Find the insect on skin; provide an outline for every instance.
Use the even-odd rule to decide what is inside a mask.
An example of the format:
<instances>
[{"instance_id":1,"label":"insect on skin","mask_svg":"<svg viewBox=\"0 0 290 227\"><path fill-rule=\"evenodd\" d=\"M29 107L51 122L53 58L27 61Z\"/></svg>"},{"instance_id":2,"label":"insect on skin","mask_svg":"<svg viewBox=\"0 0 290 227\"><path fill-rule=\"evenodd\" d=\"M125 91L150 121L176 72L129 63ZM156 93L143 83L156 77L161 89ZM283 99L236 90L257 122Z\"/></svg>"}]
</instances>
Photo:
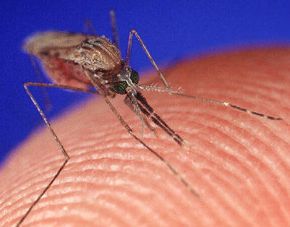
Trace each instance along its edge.
<instances>
[{"instance_id":1,"label":"insect on skin","mask_svg":"<svg viewBox=\"0 0 290 227\"><path fill-rule=\"evenodd\" d=\"M142 124L142 130L145 126L154 132L154 128L150 125L152 123L159 127L172 138L172 140L182 147L190 146L190 144L174 131L153 109L142 94L141 90L160 92L164 92L171 95L175 95L220 105L272 120L281 120L281 118L269 116L246 109L230 103L211 99L188 95L178 90L171 89L168 83L156 64L138 33L134 29L129 33L128 46L125 60L122 59L119 48L119 39L116 27L115 16L113 11L110 12L113 35L113 42L102 36L75 33L52 31L37 33L27 39L24 45L24 50L30 55L34 56L40 60L46 72L55 83L42 83L28 82L24 84L25 90L50 131L54 139L61 149L64 159L63 163L45 188L18 222L17 226L20 226L27 217L35 205L40 201L42 197L54 182L69 161L70 157L50 124L50 123L31 92L29 87L39 87L58 88L75 91L100 94L128 133L159 159L180 181L184 186L188 188L193 195L198 197L198 195L194 190L172 165L136 135L132 129L126 122L111 102L110 99L117 95L121 95L125 96L124 102L138 117ZM130 67L130 56L132 45L133 36L135 36L150 61L157 72L164 86L146 85L139 84L139 73Z\"/></svg>"}]
</instances>

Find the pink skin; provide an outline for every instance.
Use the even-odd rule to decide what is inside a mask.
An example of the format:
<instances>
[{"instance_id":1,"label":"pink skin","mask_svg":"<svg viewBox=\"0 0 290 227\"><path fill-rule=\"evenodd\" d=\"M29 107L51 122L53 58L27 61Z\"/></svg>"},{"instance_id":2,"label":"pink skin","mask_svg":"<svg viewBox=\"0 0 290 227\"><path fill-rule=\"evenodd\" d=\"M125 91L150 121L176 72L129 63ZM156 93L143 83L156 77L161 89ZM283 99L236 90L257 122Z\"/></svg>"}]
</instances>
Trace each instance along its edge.
<instances>
[{"instance_id":1,"label":"pink skin","mask_svg":"<svg viewBox=\"0 0 290 227\"><path fill-rule=\"evenodd\" d=\"M105 103L99 99L90 101L79 109L72 110L54 122L53 126L71 157L70 161L60 176L23 223L23 226L64 226L64 222L70 226L224 226L290 226L290 128L289 124L290 76L290 48L271 48L234 52L201 58L197 60L185 61L165 70L169 83L175 88L180 86L188 93L228 101L255 111L282 117L284 121L271 121L227 108L183 98L148 92L144 93L148 101L170 126L191 144L190 150L180 148L163 131L158 129L158 139L146 129L143 140L173 165L199 195L195 196L172 174L164 164L130 136L115 118ZM47 130L41 130L36 132L15 151L0 172L0 226L14 226L62 163L63 156ZM136 116L123 104L123 97L115 99L114 104L132 127L140 134L140 123Z\"/></svg>"}]
</instances>

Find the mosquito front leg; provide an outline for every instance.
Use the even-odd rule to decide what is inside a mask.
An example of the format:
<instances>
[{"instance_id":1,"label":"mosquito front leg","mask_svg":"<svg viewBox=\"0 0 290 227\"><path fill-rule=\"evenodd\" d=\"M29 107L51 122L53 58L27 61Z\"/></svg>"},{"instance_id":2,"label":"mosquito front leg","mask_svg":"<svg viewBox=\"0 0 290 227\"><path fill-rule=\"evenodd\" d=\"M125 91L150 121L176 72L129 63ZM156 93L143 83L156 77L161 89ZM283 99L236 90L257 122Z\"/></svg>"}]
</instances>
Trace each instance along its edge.
<instances>
[{"instance_id":1,"label":"mosquito front leg","mask_svg":"<svg viewBox=\"0 0 290 227\"><path fill-rule=\"evenodd\" d=\"M22 217L19 221L16 226L20 226L24 221L35 206L41 199L57 178L62 171L69 160L70 158L69 154L66 151L64 147L55 132L45 114L38 103L35 98L32 94L29 88L32 87L37 87L56 88L60 88L68 90L93 93L84 89L77 88L55 84L38 83L32 82L28 82L23 85L25 86L24 87L26 92L30 98L33 104L36 108L42 119L45 123L52 135L56 143L57 143L61 150L64 157L64 160L62 164L56 173L44 189L39 195Z\"/></svg>"},{"instance_id":2,"label":"mosquito front leg","mask_svg":"<svg viewBox=\"0 0 290 227\"><path fill-rule=\"evenodd\" d=\"M125 63L127 64L125 65L129 65L130 61L131 51L132 47L133 35L136 37L139 42L139 43L143 49L146 55L155 69L157 71L159 76L165 87L169 88L170 87L168 83L163 74L159 68L151 55L148 50L143 41L137 32L138 31L132 30L131 30L129 34L127 51Z\"/></svg>"},{"instance_id":3,"label":"mosquito front leg","mask_svg":"<svg viewBox=\"0 0 290 227\"><path fill-rule=\"evenodd\" d=\"M222 101L217 100L203 97L195 96L186 94L179 90L174 90L169 88L169 89L157 86L151 85L139 85L139 87L143 90L150 91L167 93L173 95L189 98L194 99L201 102L206 103L210 103L227 107L249 114L264 118L271 120L284 120L280 117L276 117L257 112L228 102Z\"/></svg>"}]
</instances>

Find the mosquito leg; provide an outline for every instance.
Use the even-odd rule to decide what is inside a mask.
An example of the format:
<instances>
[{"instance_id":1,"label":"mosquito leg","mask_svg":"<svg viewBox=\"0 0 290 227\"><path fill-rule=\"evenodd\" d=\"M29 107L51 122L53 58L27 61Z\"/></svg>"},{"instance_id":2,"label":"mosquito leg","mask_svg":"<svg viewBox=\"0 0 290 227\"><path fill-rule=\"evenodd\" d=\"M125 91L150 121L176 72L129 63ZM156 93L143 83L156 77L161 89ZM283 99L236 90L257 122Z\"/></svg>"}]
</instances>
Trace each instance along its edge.
<instances>
[{"instance_id":1,"label":"mosquito leg","mask_svg":"<svg viewBox=\"0 0 290 227\"><path fill-rule=\"evenodd\" d=\"M244 112L248 114L253 115L271 120L284 120L280 117L276 117L268 115L254 111L248 109L228 102L222 101L217 100L203 97L195 96L186 94L179 90L174 90L156 86L152 85L139 85L140 88L144 90L150 91L161 92L165 92L172 95L180 96L197 100L198 101L200 101L204 103L210 103L227 107L234 109L238 111Z\"/></svg>"},{"instance_id":2,"label":"mosquito leg","mask_svg":"<svg viewBox=\"0 0 290 227\"><path fill-rule=\"evenodd\" d=\"M16 226L20 226L35 206L41 199L57 178L62 171L69 160L70 158L69 154L66 151L62 144L51 125L43 111L33 95L32 94L29 88L32 87L45 87L52 88L50 87L58 88L62 88L64 89L78 91L87 93L88 91L84 89L77 88L55 84L38 83L32 82L28 82L23 85L25 86L24 87L26 92L30 98L33 104L36 108L42 119L45 123L52 135L56 143L57 143L61 150L64 157L64 160L62 164L56 173L41 193L32 204L19 221Z\"/></svg>"},{"instance_id":3,"label":"mosquito leg","mask_svg":"<svg viewBox=\"0 0 290 227\"><path fill-rule=\"evenodd\" d=\"M268 115L254 111L248 109L228 102L211 99L202 97L194 96L178 92L171 92L171 94L184 97L195 99L199 101L216 104L219 105L231 108L239 111L244 112L248 114L253 115L271 120L284 120L280 117L276 117Z\"/></svg>"},{"instance_id":4,"label":"mosquito leg","mask_svg":"<svg viewBox=\"0 0 290 227\"><path fill-rule=\"evenodd\" d=\"M120 49L119 40L119 35L117 27L115 12L114 10L111 10L110 13L111 26L112 32L112 36L113 40L112 40L115 45L118 49Z\"/></svg>"},{"instance_id":5,"label":"mosquito leg","mask_svg":"<svg viewBox=\"0 0 290 227\"><path fill-rule=\"evenodd\" d=\"M183 92L179 89L175 90L169 87L167 88L168 87L164 87L166 88L154 85L147 85L139 84L138 87L143 90L147 91L151 91L165 93L171 94L171 92L180 93L181 93Z\"/></svg>"},{"instance_id":6,"label":"mosquito leg","mask_svg":"<svg viewBox=\"0 0 290 227\"><path fill-rule=\"evenodd\" d=\"M139 42L139 43L142 47L146 55L155 69L158 73L159 76L165 87L169 88L170 87L162 72L161 71L152 57L148 50L143 41L137 32L138 31L132 30L131 30L129 34L127 52L125 62L126 65L129 65L130 58L131 52L132 47L133 35L136 37Z\"/></svg>"}]
</instances>

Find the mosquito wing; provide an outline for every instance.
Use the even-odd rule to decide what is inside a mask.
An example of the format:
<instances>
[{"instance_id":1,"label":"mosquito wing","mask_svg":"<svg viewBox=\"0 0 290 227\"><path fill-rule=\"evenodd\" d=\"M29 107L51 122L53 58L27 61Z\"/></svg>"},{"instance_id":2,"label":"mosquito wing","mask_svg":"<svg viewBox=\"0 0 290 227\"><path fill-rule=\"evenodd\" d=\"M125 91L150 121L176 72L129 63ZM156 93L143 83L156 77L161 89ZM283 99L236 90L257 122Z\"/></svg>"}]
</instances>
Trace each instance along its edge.
<instances>
[{"instance_id":1,"label":"mosquito wing","mask_svg":"<svg viewBox=\"0 0 290 227\"><path fill-rule=\"evenodd\" d=\"M48 32L36 33L27 39L23 47L24 51L38 58L42 63L44 69L51 78L58 83L73 86L84 87L90 84L90 82L84 74L84 69L101 77L104 75L118 73L122 65L121 55L117 47L104 37L102 36L95 36L78 33L58 32L50 31Z\"/></svg>"}]
</instances>

